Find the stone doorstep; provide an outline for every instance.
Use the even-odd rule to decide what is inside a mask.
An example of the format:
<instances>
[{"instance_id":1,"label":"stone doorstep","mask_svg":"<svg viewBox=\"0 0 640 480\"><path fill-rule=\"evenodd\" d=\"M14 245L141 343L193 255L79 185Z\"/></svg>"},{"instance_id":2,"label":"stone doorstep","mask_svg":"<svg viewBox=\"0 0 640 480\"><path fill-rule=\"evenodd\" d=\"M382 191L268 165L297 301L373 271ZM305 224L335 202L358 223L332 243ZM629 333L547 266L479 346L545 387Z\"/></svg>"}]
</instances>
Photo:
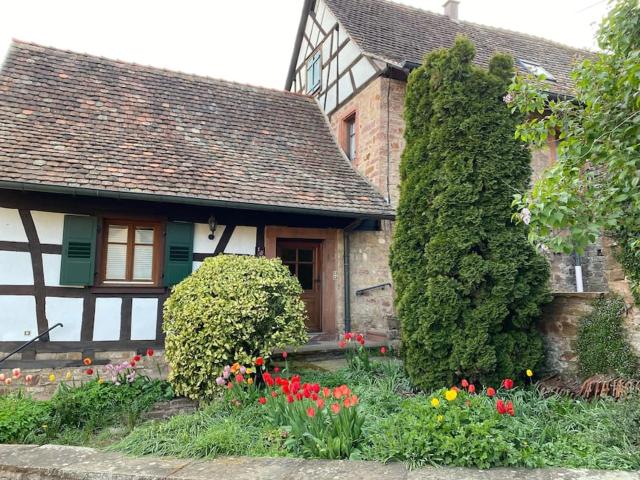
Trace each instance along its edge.
<instances>
[{"instance_id":1,"label":"stone doorstep","mask_svg":"<svg viewBox=\"0 0 640 480\"><path fill-rule=\"evenodd\" d=\"M498 469L484 470L453 468L425 468L409 472L402 464L397 463L385 465L377 462L351 461L306 460L291 458L269 458L223 457L212 460L199 460L146 457L128 457L118 453L99 451L91 448L50 445L39 446L29 445L0 445L0 480L158 480L162 479L203 480L215 479L228 480L296 480L303 479L326 480L377 480L536 480L558 479L569 480L640 480L640 472L615 472L567 469Z\"/></svg>"}]
</instances>

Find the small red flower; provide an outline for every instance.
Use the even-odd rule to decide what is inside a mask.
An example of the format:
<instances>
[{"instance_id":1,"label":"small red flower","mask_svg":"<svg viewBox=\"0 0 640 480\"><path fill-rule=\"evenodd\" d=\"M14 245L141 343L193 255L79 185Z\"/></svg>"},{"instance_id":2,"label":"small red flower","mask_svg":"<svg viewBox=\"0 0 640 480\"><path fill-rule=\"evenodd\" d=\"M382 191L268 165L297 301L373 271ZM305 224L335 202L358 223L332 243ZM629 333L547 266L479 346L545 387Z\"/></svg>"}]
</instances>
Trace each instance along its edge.
<instances>
[{"instance_id":1,"label":"small red flower","mask_svg":"<svg viewBox=\"0 0 640 480\"><path fill-rule=\"evenodd\" d=\"M387 351L387 348L383 346L380 349L381 356L382 355L386 355Z\"/></svg>"},{"instance_id":2,"label":"small red flower","mask_svg":"<svg viewBox=\"0 0 640 480\"><path fill-rule=\"evenodd\" d=\"M235 380L238 384L243 382L244 380L244 379L243 375L239 374L235 376Z\"/></svg>"},{"instance_id":3,"label":"small red flower","mask_svg":"<svg viewBox=\"0 0 640 480\"><path fill-rule=\"evenodd\" d=\"M140 355L137 355L133 357L133 361L136 362L140 362L142 359Z\"/></svg>"},{"instance_id":4,"label":"small red flower","mask_svg":"<svg viewBox=\"0 0 640 480\"><path fill-rule=\"evenodd\" d=\"M347 344L347 342L343 340L339 341L338 344L339 348L343 349L346 348Z\"/></svg>"},{"instance_id":5,"label":"small red flower","mask_svg":"<svg viewBox=\"0 0 640 480\"><path fill-rule=\"evenodd\" d=\"M497 412L501 415L507 413L507 408L504 403L503 400L499 400L496 402L496 406Z\"/></svg>"},{"instance_id":6,"label":"small red flower","mask_svg":"<svg viewBox=\"0 0 640 480\"><path fill-rule=\"evenodd\" d=\"M468 387L468 392L471 394L475 393L476 389L475 385L474 384L470 384Z\"/></svg>"},{"instance_id":7,"label":"small red flower","mask_svg":"<svg viewBox=\"0 0 640 480\"><path fill-rule=\"evenodd\" d=\"M88 357L87 357L83 359L83 364L86 366L90 366L92 363L92 359Z\"/></svg>"},{"instance_id":8,"label":"small red flower","mask_svg":"<svg viewBox=\"0 0 640 480\"><path fill-rule=\"evenodd\" d=\"M331 393L331 389L327 387L323 387L322 392L323 396L326 398L330 397Z\"/></svg>"},{"instance_id":9,"label":"small red flower","mask_svg":"<svg viewBox=\"0 0 640 480\"><path fill-rule=\"evenodd\" d=\"M319 398L317 393L313 392L311 395L311 399L315 401Z\"/></svg>"},{"instance_id":10,"label":"small red flower","mask_svg":"<svg viewBox=\"0 0 640 480\"><path fill-rule=\"evenodd\" d=\"M262 357L258 357L256 360L255 364L258 366L263 366L264 364L264 359Z\"/></svg>"},{"instance_id":11,"label":"small red flower","mask_svg":"<svg viewBox=\"0 0 640 480\"><path fill-rule=\"evenodd\" d=\"M276 366L275 368L274 366L274 373L279 373L280 369L280 368Z\"/></svg>"},{"instance_id":12,"label":"small red flower","mask_svg":"<svg viewBox=\"0 0 640 480\"><path fill-rule=\"evenodd\" d=\"M324 407L325 403L326 402L322 399L316 399L316 404L318 408L318 409L322 409Z\"/></svg>"},{"instance_id":13,"label":"small red flower","mask_svg":"<svg viewBox=\"0 0 640 480\"><path fill-rule=\"evenodd\" d=\"M265 405L267 403L267 399L264 397L260 397L258 400L258 401L261 405Z\"/></svg>"},{"instance_id":14,"label":"small red flower","mask_svg":"<svg viewBox=\"0 0 640 480\"><path fill-rule=\"evenodd\" d=\"M331 405L331 409L334 414L338 414L340 412L341 408L339 404L340 403L334 403Z\"/></svg>"},{"instance_id":15,"label":"small red flower","mask_svg":"<svg viewBox=\"0 0 640 480\"><path fill-rule=\"evenodd\" d=\"M285 351L283 352L282 353L282 358L286 359L288 355L289 354Z\"/></svg>"},{"instance_id":16,"label":"small red flower","mask_svg":"<svg viewBox=\"0 0 640 480\"><path fill-rule=\"evenodd\" d=\"M462 387L466 389L469 385L469 383L466 379L462 379L461 384Z\"/></svg>"},{"instance_id":17,"label":"small red flower","mask_svg":"<svg viewBox=\"0 0 640 480\"><path fill-rule=\"evenodd\" d=\"M362 334L358 334L356 337L356 341L359 343L364 343L364 338Z\"/></svg>"},{"instance_id":18,"label":"small red flower","mask_svg":"<svg viewBox=\"0 0 640 480\"><path fill-rule=\"evenodd\" d=\"M508 378L503 380L502 385L505 389L509 390L513 388L514 384L514 380Z\"/></svg>"},{"instance_id":19,"label":"small red flower","mask_svg":"<svg viewBox=\"0 0 640 480\"><path fill-rule=\"evenodd\" d=\"M131 368L132 367L136 367L136 362L132 360L130 363Z\"/></svg>"},{"instance_id":20,"label":"small red flower","mask_svg":"<svg viewBox=\"0 0 640 480\"><path fill-rule=\"evenodd\" d=\"M93 375L94 372L93 369L89 368L90 369L87 369L85 373L88 375Z\"/></svg>"},{"instance_id":21,"label":"small red flower","mask_svg":"<svg viewBox=\"0 0 640 480\"><path fill-rule=\"evenodd\" d=\"M495 389L492 387L488 387L486 390L486 392L487 396L492 397L494 397L496 393Z\"/></svg>"},{"instance_id":22,"label":"small red flower","mask_svg":"<svg viewBox=\"0 0 640 480\"><path fill-rule=\"evenodd\" d=\"M288 403L292 403L294 402L294 398L291 394L287 395L287 401Z\"/></svg>"},{"instance_id":23,"label":"small red flower","mask_svg":"<svg viewBox=\"0 0 640 480\"><path fill-rule=\"evenodd\" d=\"M312 418L315 416L316 412L316 411L313 407L309 407L307 410L307 415Z\"/></svg>"},{"instance_id":24,"label":"small red flower","mask_svg":"<svg viewBox=\"0 0 640 480\"><path fill-rule=\"evenodd\" d=\"M278 394L277 395L277 390L276 392L275 390L271 392L271 396L274 398L276 398Z\"/></svg>"},{"instance_id":25,"label":"small red flower","mask_svg":"<svg viewBox=\"0 0 640 480\"><path fill-rule=\"evenodd\" d=\"M320 392L320 385L316 383L311 386L313 392L317 394Z\"/></svg>"},{"instance_id":26,"label":"small red flower","mask_svg":"<svg viewBox=\"0 0 640 480\"><path fill-rule=\"evenodd\" d=\"M515 416L515 412L513 404L510 400L506 405L506 412L511 416Z\"/></svg>"},{"instance_id":27,"label":"small red flower","mask_svg":"<svg viewBox=\"0 0 640 480\"><path fill-rule=\"evenodd\" d=\"M152 357L154 354L154 349L152 348L148 348L146 352L146 354L148 357Z\"/></svg>"},{"instance_id":28,"label":"small red flower","mask_svg":"<svg viewBox=\"0 0 640 480\"><path fill-rule=\"evenodd\" d=\"M349 332L347 332L346 334L345 332L344 339L347 341L351 340L353 337L353 333Z\"/></svg>"},{"instance_id":29,"label":"small red flower","mask_svg":"<svg viewBox=\"0 0 640 480\"><path fill-rule=\"evenodd\" d=\"M300 392L297 392L295 395L297 400L302 400L303 396L304 395Z\"/></svg>"}]
</instances>

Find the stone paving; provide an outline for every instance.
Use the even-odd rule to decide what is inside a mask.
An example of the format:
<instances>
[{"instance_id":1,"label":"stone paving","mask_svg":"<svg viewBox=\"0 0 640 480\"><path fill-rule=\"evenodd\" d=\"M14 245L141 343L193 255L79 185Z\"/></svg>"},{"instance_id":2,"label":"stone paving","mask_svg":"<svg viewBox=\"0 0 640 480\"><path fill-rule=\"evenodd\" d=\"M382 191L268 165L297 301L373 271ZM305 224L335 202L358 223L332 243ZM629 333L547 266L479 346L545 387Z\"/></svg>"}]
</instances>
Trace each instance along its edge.
<instances>
[{"instance_id":1,"label":"stone paving","mask_svg":"<svg viewBox=\"0 0 640 480\"><path fill-rule=\"evenodd\" d=\"M307 460L287 458L268 458L224 457L213 460L202 460L146 457L134 458L111 452L106 452L84 447L16 445L0 445L0 480L155 480L166 479L193 480L295 480L305 479L322 480L488 480L545 480L550 479L573 480L640 480L640 472L612 472L562 469L529 470L521 469L502 469L482 470L450 468L427 468L409 471L400 463L385 465L373 462Z\"/></svg>"}]
</instances>

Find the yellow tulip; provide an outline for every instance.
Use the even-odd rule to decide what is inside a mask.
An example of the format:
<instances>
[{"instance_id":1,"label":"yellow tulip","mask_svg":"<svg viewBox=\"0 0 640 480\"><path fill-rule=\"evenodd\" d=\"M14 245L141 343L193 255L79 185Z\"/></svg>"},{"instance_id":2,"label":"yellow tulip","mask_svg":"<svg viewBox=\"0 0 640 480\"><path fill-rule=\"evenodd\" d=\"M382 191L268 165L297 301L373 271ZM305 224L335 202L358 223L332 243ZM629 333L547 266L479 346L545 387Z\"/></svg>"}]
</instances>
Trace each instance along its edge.
<instances>
[{"instance_id":1,"label":"yellow tulip","mask_svg":"<svg viewBox=\"0 0 640 480\"><path fill-rule=\"evenodd\" d=\"M250 374L254 372L253 371L251 368L246 368L246 374Z\"/></svg>"},{"instance_id":2,"label":"yellow tulip","mask_svg":"<svg viewBox=\"0 0 640 480\"><path fill-rule=\"evenodd\" d=\"M71 380L73 377L71 372L69 371L68 371L65 376L66 380Z\"/></svg>"},{"instance_id":3,"label":"yellow tulip","mask_svg":"<svg viewBox=\"0 0 640 480\"><path fill-rule=\"evenodd\" d=\"M452 389L445 391L445 397L447 401L454 401L457 397L457 391L453 389Z\"/></svg>"},{"instance_id":4,"label":"yellow tulip","mask_svg":"<svg viewBox=\"0 0 640 480\"><path fill-rule=\"evenodd\" d=\"M528 377L532 377L533 375L533 371L530 369L528 369L526 370L526 374Z\"/></svg>"},{"instance_id":5,"label":"yellow tulip","mask_svg":"<svg viewBox=\"0 0 640 480\"><path fill-rule=\"evenodd\" d=\"M431 401L431 405L436 408L439 407L440 403L439 399L437 398L432 398Z\"/></svg>"},{"instance_id":6,"label":"yellow tulip","mask_svg":"<svg viewBox=\"0 0 640 480\"><path fill-rule=\"evenodd\" d=\"M55 382L56 380L56 376L52 373L51 373L48 378L50 382Z\"/></svg>"}]
</instances>

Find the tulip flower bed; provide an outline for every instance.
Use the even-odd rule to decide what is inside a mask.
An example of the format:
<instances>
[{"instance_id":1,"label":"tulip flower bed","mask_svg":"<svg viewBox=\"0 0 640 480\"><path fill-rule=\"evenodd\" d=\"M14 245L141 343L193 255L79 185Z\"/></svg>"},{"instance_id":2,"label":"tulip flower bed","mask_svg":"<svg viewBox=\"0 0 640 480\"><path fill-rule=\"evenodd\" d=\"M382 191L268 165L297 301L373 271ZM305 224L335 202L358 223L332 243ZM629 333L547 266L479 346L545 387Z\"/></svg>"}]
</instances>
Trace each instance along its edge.
<instances>
[{"instance_id":1,"label":"tulip flower bed","mask_svg":"<svg viewBox=\"0 0 640 480\"><path fill-rule=\"evenodd\" d=\"M399 362L386 355L362 359L364 346L356 340L343 345L354 350L347 367L336 372L300 371L292 373L287 364L276 366L259 357L253 366L230 365L225 367L217 381L220 388L220 397L198 412L140 426L113 448L135 455L167 455L183 457L202 457L222 455L289 456L299 457L364 459L388 462L401 461L412 467L427 465L449 465L486 468L500 466L546 467L555 466L614 469L640 469L640 410L637 399L582 401L557 396L542 397L532 385L533 371L522 372L525 381L506 379L497 386L482 386L463 379L458 385L428 393L414 392Z\"/></svg>"},{"instance_id":2,"label":"tulip flower bed","mask_svg":"<svg viewBox=\"0 0 640 480\"><path fill-rule=\"evenodd\" d=\"M115 365L108 365L100 372L89 357L83 360L85 368L81 378L76 378L69 372L58 379L53 373L49 374L49 381L58 383L57 391L50 400L41 401L30 398L30 387L38 383L38 378L31 375L22 375L19 368L7 373L0 372L0 380L6 384L20 387L19 391L0 397L0 443L53 443L94 445L97 437L104 433L107 442L115 437L112 427L120 428L122 435L126 435L140 419L142 414L158 401L170 399L174 395L167 382L151 379L138 371L142 362L152 363L153 350L148 349L144 358L136 354L130 361Z\"/></svg>"}]
</instances>

